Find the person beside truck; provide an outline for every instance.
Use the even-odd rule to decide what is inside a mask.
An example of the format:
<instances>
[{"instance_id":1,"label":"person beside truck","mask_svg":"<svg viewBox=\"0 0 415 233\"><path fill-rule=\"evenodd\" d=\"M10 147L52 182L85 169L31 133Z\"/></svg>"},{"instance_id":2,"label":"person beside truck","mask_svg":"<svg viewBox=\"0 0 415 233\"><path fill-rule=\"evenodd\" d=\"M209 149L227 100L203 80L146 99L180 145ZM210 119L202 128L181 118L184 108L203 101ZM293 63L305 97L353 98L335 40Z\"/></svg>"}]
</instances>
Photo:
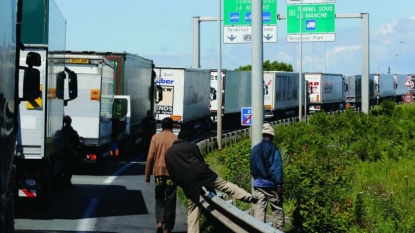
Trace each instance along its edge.
<instances>
[{"instance_id":1,"label":"person beside truck","mask_svg":"<svg viewBox=\"0 0 415 233\"><path fill-rule=\"evenodd\" d=\"M77 158L79 155L80 145L80 141L79 136L76 130L71 126L72 120L69 115L65 115L63 121L64 124L63 129L63 134L65 145L65 160L66 162L64 166L63 183L64 187L72 188L76 188L76 186L72 184L71 180L73 173L75 169Z\"/></svg>"},{"instance_id":2,"label":"person beside truck","mask_svg":"<svg viewBox=\"0 0 415 233\"><path fill-rule=\"evenodd\" d=\"M143 131L143 146L144 154L147 155L149 148L152 136L155 134L156 134L156 119L155 119L151 110L148 110L147 112L147 116L142 119L141 123L141 127Z\"/></svg>"},{"instance_id":3,"label":"person beside truck","mask_svg":"<svg viewBox=\"0 0 415 233\"><path fill-rule=\"evenodd\" d=\"M155 198L156 202L155 206L157 229L157 233L162 233L164 227L164 233L171 233L174 227L176 214L176 200L177 186L171 179L167 170L165 159L165 152L172 146L174 141L177 140L177 135L173 134L173 119L167 117L162 120L162 132L158 133L152 137L148 154L145 171L145 181L149 186L150 182L151 170L155 180Z\"/></svg>"}]
</instances>

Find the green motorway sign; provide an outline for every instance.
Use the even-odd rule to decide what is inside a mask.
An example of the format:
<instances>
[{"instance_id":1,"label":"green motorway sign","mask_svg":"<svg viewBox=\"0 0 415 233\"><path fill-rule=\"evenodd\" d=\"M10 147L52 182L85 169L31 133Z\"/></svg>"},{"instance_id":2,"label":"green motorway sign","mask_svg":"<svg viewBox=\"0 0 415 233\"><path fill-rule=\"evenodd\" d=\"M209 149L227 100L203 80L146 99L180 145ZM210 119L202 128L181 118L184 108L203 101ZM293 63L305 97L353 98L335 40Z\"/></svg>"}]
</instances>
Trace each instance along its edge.
<instances>
[{"instance_id":1,"label":"green motorway sign","mask_svg":"<svg viewBox=\"0 0 415 233\"><path fill-rule=\"evenodd\" d=\"M252 14L251 13L251 0L224 0L224 13L223 17L224 21L224 26L248 26L252 24L251 19ZM277 25L277 0L263 0L263 25Z\"/></svg>"},{"instance_id":2,"label":"green motorway sign","mask_svg":"<svg viewBox=\"0 0 415 233\"><path fill-rule=\"evenodd\" d=\"M335 33L335 4L309 4L305 5L302 5L302 33L311 33ZM300 5L287 5L287 34L300 34Z\"/></svg>"}]
</instances>

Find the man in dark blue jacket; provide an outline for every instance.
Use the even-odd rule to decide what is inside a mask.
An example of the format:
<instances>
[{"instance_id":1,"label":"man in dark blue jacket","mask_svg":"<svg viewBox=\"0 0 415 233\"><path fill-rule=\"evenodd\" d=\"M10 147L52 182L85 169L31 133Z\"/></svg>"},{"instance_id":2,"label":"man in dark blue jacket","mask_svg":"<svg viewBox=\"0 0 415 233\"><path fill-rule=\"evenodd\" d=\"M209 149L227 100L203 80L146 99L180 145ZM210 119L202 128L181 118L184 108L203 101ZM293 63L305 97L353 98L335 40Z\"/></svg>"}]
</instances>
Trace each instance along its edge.
<instances>
[{"instance_id":1,"label":"man in dark blue jacket","mask_svg":"<svg viewBox=\"0 0 415 233\"><path fill-rule=\"evenodd\" d=\"M263 125L263 140L255 146L253 148L250 155L250 170L251 174L254 179L253 185L254 191L254 196L259 199L254 208L254 217L264 222L265 222L266 208L268 203L270 204L272 212L272 216L277 229L284 231L283 193L282 184L283 186L283 175L282 160L280 152L277 146L273 144L273 139L275 135L274 130L270 124L267 123Z\"/></svg>"}]
</instances>

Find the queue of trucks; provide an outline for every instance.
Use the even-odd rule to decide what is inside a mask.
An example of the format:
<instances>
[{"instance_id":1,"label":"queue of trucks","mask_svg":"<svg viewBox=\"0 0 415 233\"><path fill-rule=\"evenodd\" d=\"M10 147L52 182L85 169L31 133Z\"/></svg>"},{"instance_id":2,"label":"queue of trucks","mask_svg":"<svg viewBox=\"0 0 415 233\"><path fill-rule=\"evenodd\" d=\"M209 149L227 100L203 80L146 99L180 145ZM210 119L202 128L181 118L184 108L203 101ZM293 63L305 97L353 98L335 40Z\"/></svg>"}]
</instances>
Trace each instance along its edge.
<instances>
[{"instance_id":1,"label":"queue of trucks","mask_svg":"<svg viewBox=\"0 0 415 233\"><path fill-rule=\"evenodd\" d=\"M403 102L403 96L408 93L410 88L405 83L409 76L405 75L393 74L369 74L369 102L371 106L380 104L384 100L393 100L397 102ZM361 107L361 75L344 75L345 82L346 82L349 88L346 92L345 101L347 107Z\"/></svg>"},{"instance_id":2,"label":"queue of trucks","mask_svg":"<svg viewBox=\"0 0 415 233\"><path fill-rule=\"evenodd\" d=\"M14 203L22 198L31 199L48 206L52 184L60 182L65 164L64 138L62 132L64 115L70 115L73 120L72 125L82 139L82 162L100 164L110 155L111 142L117 142L121 155L130 155L141 141L142 136L141 121L149 110L154 113L159 122L165 117L173 118L176 127L198 132L209 131L218 118L217 111L222 110L223 126L231 128L241 123L241 108L251 106L251 85L252 75L250 71L222 70L222 92L217 91L218 79L217 70L164 67L155 67L153 61L134 54L123 52L66 51L66 22L54 0L18 0L0 0L0 99L0 144L2 149L0 153L0 232L13 232ZM335 110L361 106L361 76L323 73L304 73L300 80L309 87L304 89L307 100L301 107L310 112ZM268 71L264 73L264 116L282 118L298 114L300 73ZM370 74L369 79L371 105L378 104L386 98L400 102L405 94L413 90L414 76L377 74ZM412 86L407 86L408 76L412 81ZM219 94L222 98L221 104L217 101Z\"/></svg>"},{"instance_id":3,"label":"queue of trucks","mask_svg":"<svg viewBox=\"0 0 415 233\"><path fill-rule=\"evenodd\" d=\"M66 51L66 21L53 0L34 0L28 1L0 0L0 72L0 144L2 149L0 155L0 232L14 232L14 211L15 203L25 199L39 203L41 207L48 207L52 186L61 182L66 164L63 133L63 117L69 114L73 120L73 126L83 140L82 147L84 162L100 164L108 154L110 141L117 141L121 153L129 154L141 140L141 121L146 115L147 110L154 111L154 104L163 98L161 90L155 83L155 77L153 73L153 61L129 53L104 53L88 54ZM112 123L116 117L118 125L116 133Z\"/></svg>"}]
</instances>

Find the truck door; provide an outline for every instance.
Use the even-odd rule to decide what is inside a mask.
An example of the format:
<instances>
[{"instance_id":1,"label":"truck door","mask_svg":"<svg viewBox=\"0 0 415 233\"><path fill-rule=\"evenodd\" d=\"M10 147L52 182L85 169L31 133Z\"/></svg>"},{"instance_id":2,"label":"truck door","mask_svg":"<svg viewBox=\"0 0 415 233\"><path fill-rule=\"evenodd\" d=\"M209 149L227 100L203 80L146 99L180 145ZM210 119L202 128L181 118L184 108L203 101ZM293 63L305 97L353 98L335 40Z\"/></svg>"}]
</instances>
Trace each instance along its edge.
<instances>
[{"instance_id":1,"label":"truck door","mask_svg":"<svg viewBox=\"0 0 415 233\"><path fill-rule=\"evenodd\" d=\"M118 137L122 134L129 134L130 132L130 119L131 115L130 96L124 96L116 95L115 97L114 95L113 110L113 117L114 115L113 122L112 127L113 127L112 131L113 137L117 138Z\"/></svg>"}]
</instances>

